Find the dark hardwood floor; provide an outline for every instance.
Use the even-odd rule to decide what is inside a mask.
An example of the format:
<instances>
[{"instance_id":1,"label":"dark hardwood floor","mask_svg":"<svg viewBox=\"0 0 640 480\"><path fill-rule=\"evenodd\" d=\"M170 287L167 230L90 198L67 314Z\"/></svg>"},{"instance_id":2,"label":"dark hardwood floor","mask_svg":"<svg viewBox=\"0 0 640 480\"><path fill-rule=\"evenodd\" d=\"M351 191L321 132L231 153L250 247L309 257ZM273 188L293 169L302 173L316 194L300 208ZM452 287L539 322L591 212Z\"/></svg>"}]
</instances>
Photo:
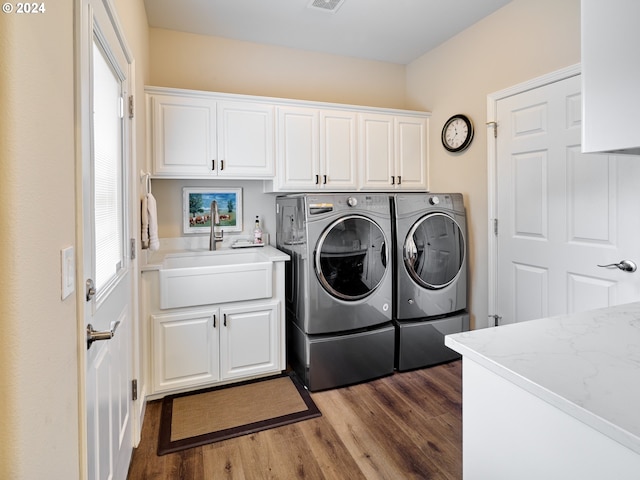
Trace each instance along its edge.
<instances>
[{"instance_id":1,"label":"dark hardwood floor","mask_svg":"<svg viewBox=\"0 0 640 480\"><path fill-rule=\"evenodd\" d=\"M181 480L240 479L250 480L259 479L388 479L392 480L417 479L458 480L462 477L461 360L434 367L396 374L367 383L311 394L322 413L322 417L160 457L156 453L161 402L157 401L148 404L144 420L141 443L134 452L128 478L132 480L161 479Z\"/></svg>"}]
</instances>

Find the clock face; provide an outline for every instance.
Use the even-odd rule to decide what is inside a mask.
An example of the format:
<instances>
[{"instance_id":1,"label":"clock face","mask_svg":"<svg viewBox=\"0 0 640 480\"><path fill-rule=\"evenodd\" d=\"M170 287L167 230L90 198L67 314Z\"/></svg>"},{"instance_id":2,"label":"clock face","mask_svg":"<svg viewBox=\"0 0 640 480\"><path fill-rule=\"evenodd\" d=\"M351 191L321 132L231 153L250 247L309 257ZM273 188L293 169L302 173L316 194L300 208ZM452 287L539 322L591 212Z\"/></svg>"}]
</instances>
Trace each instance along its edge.
<instances>
[{"instance_id":1,"label":"clock face","mask_svg":"<svg viewBox=\"0 0 640 480\"><path fill-rule=\"evenodd\" d=\"M445 124L442 133L442 141L443 145L448 151L455 152L459 152L467 148L470 144L473 138L473 126L470 120L465 115L455 115L448 120Z\"/></svg>"}]
</instances>

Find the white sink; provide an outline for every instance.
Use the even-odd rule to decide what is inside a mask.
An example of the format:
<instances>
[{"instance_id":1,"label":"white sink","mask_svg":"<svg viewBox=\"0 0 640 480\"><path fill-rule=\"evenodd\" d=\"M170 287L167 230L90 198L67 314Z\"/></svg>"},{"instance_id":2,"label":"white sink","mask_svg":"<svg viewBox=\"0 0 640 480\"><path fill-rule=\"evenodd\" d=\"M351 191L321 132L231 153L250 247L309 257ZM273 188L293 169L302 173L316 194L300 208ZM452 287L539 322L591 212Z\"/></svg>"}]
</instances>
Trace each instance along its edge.
<instances>
[{"instance_id":1,"label":"white sink","mask_svg":"<svg viewBox=\"0 0 640 480\"><path fill-rule=\"evenodd\" d=\"M265 256L257 252L244 252L240 253L194 252L195 253L175 254L166 255L162 269L191 268L195 268L213 266L238 265L244 264L259 263L268 261Z\"/></svg>"},{"instance_id":2,"label":"white sink","mask_svg":"<svg viewBox=\"0 0 640 480\"><path fill-rule=\"evenodd\" d=\"M238 252L225 250L212 252L206 251L167 255L159 272L160 300L160 308L163 309L202 305L207 305L267 298L272 297L272 262L262 252Z\"/></svg>"}]
</instances>

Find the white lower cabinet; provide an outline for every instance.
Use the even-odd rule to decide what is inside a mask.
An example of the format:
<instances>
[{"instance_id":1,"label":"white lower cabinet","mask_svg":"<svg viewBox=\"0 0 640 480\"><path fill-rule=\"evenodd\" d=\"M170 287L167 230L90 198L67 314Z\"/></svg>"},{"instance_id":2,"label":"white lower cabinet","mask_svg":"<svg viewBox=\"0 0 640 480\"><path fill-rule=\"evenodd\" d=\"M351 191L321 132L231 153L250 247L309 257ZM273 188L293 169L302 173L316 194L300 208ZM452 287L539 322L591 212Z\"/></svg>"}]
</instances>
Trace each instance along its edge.
<instances>
[{"instance_id":1,"label":"white lower cabinet","mask_svg":"<svg viewBox=\"0 0 640 480\"><path fill-rule=\"evenodd\" d=\"M152 394L162 393L266 374L280 372L280 338L279 301L261 303L229 304L202 309L184 309L171 313L152 315Z\"/></svg>"},{"instance_id":2,"label":"white lower cabinet","mask_svg":"<svg viewBox=\"0 0 640 480\"><path fill-rule=\"evenodd\" d=\"M278 359L279 355L278 303L272 303L265 305L228 307L221 309L222 327L220 331L220 372L222 380L229 380L251 376L259 374L279 371Z\"/></svg>"}]
</instances>

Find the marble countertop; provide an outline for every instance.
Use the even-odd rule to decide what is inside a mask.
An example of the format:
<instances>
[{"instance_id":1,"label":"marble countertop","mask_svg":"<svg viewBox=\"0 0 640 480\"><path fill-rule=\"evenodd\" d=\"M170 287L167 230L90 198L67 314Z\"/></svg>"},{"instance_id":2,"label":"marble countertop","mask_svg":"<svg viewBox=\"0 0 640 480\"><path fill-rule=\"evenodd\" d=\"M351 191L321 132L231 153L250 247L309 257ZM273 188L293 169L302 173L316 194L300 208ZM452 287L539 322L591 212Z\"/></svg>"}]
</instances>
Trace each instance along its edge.
<instances>
[{"instance_id":1,"label":"marble countertop","mask_svg":"<svg viewBox=\"0 0 640 480\"><path fill-rule=\"evenodd\" d=\"M465 357L472 360L640 454L640 302L601 309L449 335L445 337L445 344Z\"/></svg>"}]
</instances>

